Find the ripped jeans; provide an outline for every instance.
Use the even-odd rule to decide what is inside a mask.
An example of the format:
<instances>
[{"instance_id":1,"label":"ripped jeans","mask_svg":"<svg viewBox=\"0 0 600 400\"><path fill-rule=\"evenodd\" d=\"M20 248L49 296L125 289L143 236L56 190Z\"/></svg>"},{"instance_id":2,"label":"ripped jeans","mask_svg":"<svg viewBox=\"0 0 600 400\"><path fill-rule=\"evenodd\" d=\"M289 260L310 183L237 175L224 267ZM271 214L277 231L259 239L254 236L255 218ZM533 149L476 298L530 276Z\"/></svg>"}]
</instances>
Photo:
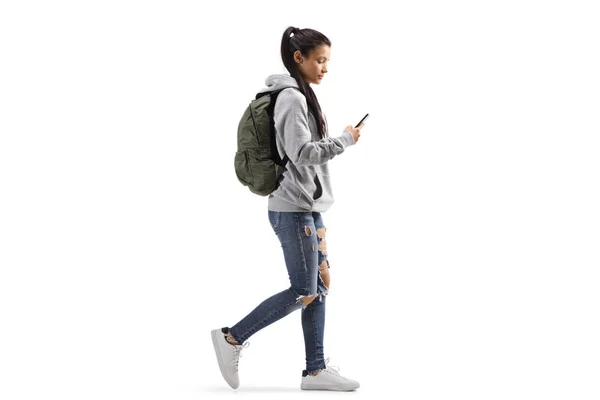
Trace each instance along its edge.
<instances>
[{"instance_id":1,"label":"ripped jeans","mask_svg":"<svg viewBox=\"0 0 600 400\"><path fill-rule=\"evenodd\" d=\"M280 212L268 210L269 220L274 231L280 240L291 286L284 290L266 299L238 323L230 328L230 333L240 345L256 332L298 309L302 309L301 318L305 344L306 358L306 371L311 372L325 368L323 343L325 316L325 300L328 293L329 277L329 263L327 256L325 233L322 217L319 212ZM300 298L315 295L313 301L304 306Z\"/></svg>"}]
</instances>

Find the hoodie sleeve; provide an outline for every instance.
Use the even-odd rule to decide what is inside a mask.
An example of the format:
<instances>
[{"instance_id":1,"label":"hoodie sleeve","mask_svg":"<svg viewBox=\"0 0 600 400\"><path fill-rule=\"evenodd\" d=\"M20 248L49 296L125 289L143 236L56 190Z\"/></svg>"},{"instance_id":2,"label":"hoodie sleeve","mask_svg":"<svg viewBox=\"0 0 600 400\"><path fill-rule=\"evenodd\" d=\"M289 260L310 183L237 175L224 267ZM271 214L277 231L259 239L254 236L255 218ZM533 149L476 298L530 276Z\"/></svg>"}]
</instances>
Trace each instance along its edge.
<instances>
[{"instance_id":1,"label":"hoodie sleeve","mask_svg":"<svg viewBox=\"0 0 600 400\"><path fill-rule=\"evenodd\" d=\"M277 133L285 152L295 166L324 164L337 155L343 153L345 148L354 144L354 139L351 133L345 130L340 137L325 137L318 141L312 141L312 135L309 129L308 108L305 96L295 90L284 90L278 95L274 111L274 120Z\"/></svg>"}]
</instances>

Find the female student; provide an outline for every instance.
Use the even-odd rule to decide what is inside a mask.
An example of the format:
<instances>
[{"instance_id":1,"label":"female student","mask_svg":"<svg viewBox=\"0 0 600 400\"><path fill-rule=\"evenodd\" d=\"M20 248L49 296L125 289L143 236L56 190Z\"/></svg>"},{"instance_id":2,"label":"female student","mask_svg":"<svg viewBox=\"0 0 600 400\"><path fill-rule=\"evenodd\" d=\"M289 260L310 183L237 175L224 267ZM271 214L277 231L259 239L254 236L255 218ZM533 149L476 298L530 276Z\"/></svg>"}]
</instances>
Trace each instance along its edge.
<instances>
[{"instance_id":1,"label":"female student","mask_svg":"<svg viewBox=\"0 0 600 400\"><path fill-rule=\"evenodd\" d=\"M321 213L327 211L334 202L327 162L358 141L362 124L355 128L347 126L340 137L329 137L326 120L310 84L320 84L327 72L331 44L328 38L317 30L288 27L284 32L281 44L281 54L284 65L290 74L271 75L266 80L267 87L260 92L284 89L278 95L273 112L277 149L282 159L286 153L289 159L279 185L268 197L268 215L270 223L282 246L291 286L265 300L235 325L213 330L211 334L221 373L229 385L235 389L239 386L238 365L241 350L249 345L247 339L260 330L296 310L300 309L306 356L306 368L302 374L301 389L349 391L359 388L358 382L341 376L325 359L323 343L325 316L325 301L330 281L326 242L326 231Z\"/></svg>"}]
</instances>

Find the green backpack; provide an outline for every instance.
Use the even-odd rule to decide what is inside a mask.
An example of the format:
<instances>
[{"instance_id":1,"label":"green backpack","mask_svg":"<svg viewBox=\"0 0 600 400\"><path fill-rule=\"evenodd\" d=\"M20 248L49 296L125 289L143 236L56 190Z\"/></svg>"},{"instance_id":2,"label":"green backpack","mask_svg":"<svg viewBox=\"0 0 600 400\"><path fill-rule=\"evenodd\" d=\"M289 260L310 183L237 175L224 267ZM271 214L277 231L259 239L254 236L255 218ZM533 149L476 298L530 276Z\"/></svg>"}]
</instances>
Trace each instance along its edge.
<instances>
[{"instance_id":1,"label":"green backpack","mask_svg":"<svg viewBox=\"0 0 600 400\"><path fill-rule=\"evenodd\" d=\"M278 94L286 88L274 91L258 93L246 109L238 125L237 144L237 150L234 162L237 179L252 192L262 196L266 196L273 192L278 186L280 177L284 172L286 163L289 159L286 154L282 161L277 150L273 113L274 107Z\"/></svg>"}]
</instances>

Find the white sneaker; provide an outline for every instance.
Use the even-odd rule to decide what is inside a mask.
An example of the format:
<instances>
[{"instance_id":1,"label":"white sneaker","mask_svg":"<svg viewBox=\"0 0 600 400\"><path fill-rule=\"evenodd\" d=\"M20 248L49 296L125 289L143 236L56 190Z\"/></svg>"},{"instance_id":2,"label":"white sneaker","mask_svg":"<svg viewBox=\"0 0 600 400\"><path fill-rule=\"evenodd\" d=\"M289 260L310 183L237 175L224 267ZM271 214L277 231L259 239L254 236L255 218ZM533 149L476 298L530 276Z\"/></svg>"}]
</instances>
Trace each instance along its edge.
<instances>
[{"instance_id":1,"label":"white sneaker","mask_svg":"<svg viewBox=\"0 0 600 400\"><path fill-rule=\"evenodd\" d=\"M226 340L225 335L228 331L228 328L223 328L221 329L216 329L211 331L212 340L221 373L226 382L234 389L239 388L238 365L241 350L249 346L249 342L246 342L242 345L233 345Z\"/></svg>"},{"instance_id":2,"label":"white sneaker","mask_svg":"<svg viewBox=\"0 0 600 400\"><path fill-rule=\"evenodd\" d=\"M337 367L327 365L329 362L329 358L326 358L326 368L320 371L317 375L313 376L304 370L301 385L301 389L306 390L322 390L345 391L351 391L361 387L357 381L343 377L339 373L339 368Z\"/></svg>"}]
</instances>

